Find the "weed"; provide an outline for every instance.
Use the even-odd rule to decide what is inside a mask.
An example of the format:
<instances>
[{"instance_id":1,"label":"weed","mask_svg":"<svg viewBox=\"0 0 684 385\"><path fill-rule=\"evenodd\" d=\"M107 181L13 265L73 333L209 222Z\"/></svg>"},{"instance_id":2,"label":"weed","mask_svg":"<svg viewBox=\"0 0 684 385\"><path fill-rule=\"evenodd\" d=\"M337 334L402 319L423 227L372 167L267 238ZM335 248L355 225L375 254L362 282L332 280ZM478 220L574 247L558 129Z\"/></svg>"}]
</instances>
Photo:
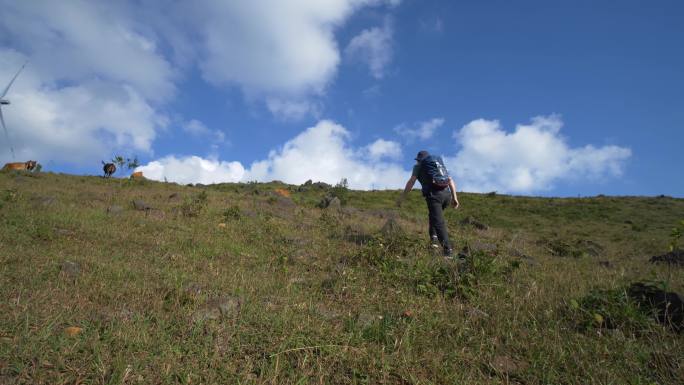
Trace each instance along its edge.
<instances>
[{"instance_id":1,"label":"weed","mask_svg":"<svg viewBox=\"0 0 684 385\"><path fill-rule=\"evenodd\" d=\"M204 211L208 204L208 195L206 191L201 191L201 192L191 197L185 199L185 201L181 204L180 209L183 216L188 217L196 217L200 215Z\"/></svg>"},{"instance_id":2,"label":"weed","mask_svg":"<svg viewBox=\"0 0 684 385\"><path fill-rule=\"evenodd\" d=\"M240 208L236 205L234 205L223 211L222 215L224 222L227 222L233 220L239 220L241 217L241 212Z\"/></svg>"}]
</instances>

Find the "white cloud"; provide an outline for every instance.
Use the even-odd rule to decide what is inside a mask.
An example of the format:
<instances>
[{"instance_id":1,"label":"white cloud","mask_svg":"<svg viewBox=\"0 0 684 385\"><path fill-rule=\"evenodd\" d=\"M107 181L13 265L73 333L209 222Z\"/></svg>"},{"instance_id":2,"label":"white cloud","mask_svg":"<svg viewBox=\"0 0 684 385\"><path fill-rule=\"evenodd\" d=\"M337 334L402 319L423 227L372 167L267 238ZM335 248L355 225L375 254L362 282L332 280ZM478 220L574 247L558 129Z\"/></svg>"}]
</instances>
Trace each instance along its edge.
<instances>
[{"instance_id":1,"label":"white cloud","mask_svg":"<svg viewBox=\"0 0 684 385\"><path fill-rule=\"evenodd\" d=\"M312 115L316 117L320 115L321 106L313 101L305 100L285 100L277 98L269 98L266 102L269 111L275 116L283 120L298 120L308 115Z\"/></svg>"},{"instance_id":2,"label":"white cloud","mask_svg":"<svg viewBox=\"0 0 684 385\"><path fill-rule=\"evenodd\" d=\"M83 81L79 85L59 87L45 85L32 66L28 65L14 84L7 97L13 103L3 108L3 112L11 140L14 146L18 160L35 159L44 163L51 160L75 163L95 162L108 157L118 148L149 153L158 128L166 125L167 119L158 113L133 87L95 80ZM13 75L10 70L15 71L25 59L22 55L12 51L0 50L0 79L8 79ZM10 160L9 149L4 144L0 149L0 159Z\"/></svg>"},{"instance_id":3,"label":"white cloud","mask_svg":"<svg viewBox=\"0 0 684 385\"><path fill-rule=\"evenodd\" d=\"M267 106L276 116L295 120L306 115L318 115L321 106L317 101L336 74L340 54L334 33L355 12L364 7L385 5L394 6L399 2L388 0L257 0L249 2L133 1L71 1L65 2L0 0L0 82L8 80L27 58L29 63L8 96L15 103L5 110L7 121L18 156L70 162L92 162L111 152L133 151L152 152L151 144L169 120L162 111L178 92L176 83L182 80L183 72L197 66L206 80L215 85L237 86L243 90L247 99L267 102ZM0 160L12 160L6 147L0 149ZM225 134L215 131L215 138L220 141Z\"/></svg>"},{"instance_id":4,"label":"white cloud","mask_svg":"<svg viewBox=\"0 0 684 385\"><path fill-rule=\"evenodd\" d=\"M480 119L471 122L453 134L461 147L456 156L445 159L452 174L461 188L468 191L491 191L525 193L548 190L552 188L555 182L564 180L594 179L612 176L620 176L625 162L631 155L631 149L615 146L606 146L598 148L590 145L580 148L570 148L560 133L563 124L560 117L554 115L546 117L534 117L530 124L516 126L515 132L509 133L505 132L498 121Z\"/></svg>"},{"instance_id":5,"label":"white cloud","mask_svg":"<svg viewBox=\"0 0 684 385\"><path fill-rule=\"evenodd\" d=\"M287 183L302 184L308 179L334 184L346 177L350 187L357 189L386 188L396 188L404 183L410 175L410 171L404 170L399 164L382 161L381 157L396 156L397 143L381 140L365 147L366 151L355 150L350 144L350 134L344 127L330 121L324 120L309 128L284 144L281 148L271 151L267 158L253 163L247 171L239 162L225 162L203 159L195 156L178 158L169 156L139 168L148 178L183 183L212 183L212 181L260 181L281 180Z\"/></svg>"},{"instance_id":6,"label":"white cloud","mask_svg":"<svg viewBox=\"0 0 684 385\"><path fill-rule=\"evenodd\" d=\"M135 17L136 11L131 3L75 1L64 2L0 1L0 41L6 46L20 47L22 52L29 57L31 68L45 85L61 82L79 83L94 80L130 86L146 99L156 101L167 100L175 94L175 74L171 65L158 50L155 35L145 25L145 20Z\"/></svg>"},{"instance_id":7,"label":"white cloud","mask_svg":"<svg viewBox=\"0 0 684 385\"><path fill-rule=\"evenodd\" d=\"M176 93L174 82L176 75L171 65L158 50L154 35L133 14L127 4L104 2L70 2L57 4L52 2L16 2L0 0L0 43L4 48L0 48L0 82L8 81L21 64L28 60L28 65L14 84L7 97L13 102L3 110L18 159L33 158L42 161L59 161L73 163L98 162L114 153L135 152L152 153L152 143L169 119L158 111L157 105L171 99ZM4 145L0 150L0 159L10 160L9 150Z\"/></svg>"},{"instance_id":8,"label":"white cloud","mask_svg":"<svg viewBox=\"0 0 684 385\"><path fill-rule=\"evenodd\" d=\"M217 183L237 182L243 180L245 173L244 167L238 162L228 162L211 159L204 159L197 156L190 156L178 158L172 156L168 156L154 161L135 169L143 172L144 177L154 180L174 182L183 184L192 183L212 184Z\"/></svg>"},{"instance_id":9,"label":"white cloud","mask_svg":"<svg viewBox=\"0 0 684 385\"><path fill-rule=\"evenodd\" d=\"M346 48L345 53L352 59L361 61L368 66L372 76L379 79L384 77L386 68L392 60L393 51L392 42L393 29L389 20L386 20L382 27L376 27L364 30L352 39Z\"/></svg>"},{"instance_id":10,"label":"white cloud","mask_svg":"<svg viewBox=\"0 0 684 385\"><path fill-rule=\"evenodd\" d=\"M376 141L369 145L364 148L364 151L367 152L369 158L373 160L379 160L383 158L398 159L402 156L401 144L393 141L389 141L382 139L377 139Z\"/></svg>"},{"instance_id":11,"label":"white cloud","mask_svg":"<svg viewBox=\"0 0 684 385\"><path fill-rule=\"evenodd\" d=\"M185 132L196 136L207 135L212 132L200 121L193 119L183 124L183 129Z\"/></svg>"},{"instance_id":12,"label":"white cloud","mask_svg":"<svg viewBox=\"0 0 684 385\"><path fill-rule=\"evenodd\" d=\"M223 131L217 130L212 130L207 127L203 122L193 119L182 125L183 130L187 133L194 136L201 137L208 137L212 140L213 144L216 144L225 142L225 135Z\"/></svg>"},{"instance_id":13,"label":"white cloud","mask_svg":"<svg viewBox=\"0 0 684 385\"><path fill-rule=\"evenodd\" d=\"M214 85L239 86L250 100L262 100L267 102L267 106L276 116L287 119L294 119L309 113L315 115L316 109L309 108L312 100L323 94L336 75L340 57L335 31L355 12L364 7L383 5L396 6L400 2L392 0L297 0L284 2L279 0L256 0L248 2L237 1L197 3L189 2L174 7L172 12L178 23L193 31L193 39L189 43L187 38L174 39L183 55L195 55L204 78Z\"/></svg>"},{"instance_id":14,"label":"white cloud","mask_svg":"<svg viewBox=\"0 0 684 385\"><path fill-rule=\"evenodd\" d=\"M414 139L426 140L430 139L434 134L436 130L444 124L445 120L442 118L434 118L428 121L420 122L416 127L412 127L405 124L401 124L394 129L396 132L403 136L408 140L416 140Z\"/></svg>"}]
</instances>

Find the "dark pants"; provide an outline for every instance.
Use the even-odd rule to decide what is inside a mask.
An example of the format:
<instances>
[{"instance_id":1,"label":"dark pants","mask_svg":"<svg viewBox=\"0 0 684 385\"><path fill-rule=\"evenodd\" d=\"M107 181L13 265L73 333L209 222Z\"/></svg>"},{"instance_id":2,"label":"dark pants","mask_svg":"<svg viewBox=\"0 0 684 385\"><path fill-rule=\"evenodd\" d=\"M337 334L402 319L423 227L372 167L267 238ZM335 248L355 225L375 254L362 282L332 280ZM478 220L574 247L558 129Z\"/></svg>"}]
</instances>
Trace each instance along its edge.
<instances>
[{"instance_id":1,"label":"dark pants","mask_svg":"<svg viewBox=\"0 0 684 385\"><path fill-rule=\"evenodd\" d=\"M448 236L446 224L444 217L443 212L449 205L451 201L451 193L448 188L440 191L429 191L425 197L427 203L429 214L429 233L431 237L436 235L444 249L451 249L451 247Z\"/></svg>"}]
</instances>

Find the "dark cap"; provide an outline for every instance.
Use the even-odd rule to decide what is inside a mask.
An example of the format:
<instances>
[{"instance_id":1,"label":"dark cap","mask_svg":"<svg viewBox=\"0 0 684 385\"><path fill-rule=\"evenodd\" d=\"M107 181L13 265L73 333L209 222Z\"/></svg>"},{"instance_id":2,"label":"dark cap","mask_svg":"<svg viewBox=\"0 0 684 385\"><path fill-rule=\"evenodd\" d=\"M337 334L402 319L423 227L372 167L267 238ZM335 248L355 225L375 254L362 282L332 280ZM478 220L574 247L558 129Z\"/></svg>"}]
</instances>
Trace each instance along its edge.
<instances>
[{"instance_id":1,"label":"dark cap","mask_svg":"<svg viewBox=\"0 0 684 385\"><path fill-rule=\"evenodd\" d=\"M420 161L429 156L429 155L428 151L422 150L417 154L415 160Z\"/></svg>"}]
</instances>

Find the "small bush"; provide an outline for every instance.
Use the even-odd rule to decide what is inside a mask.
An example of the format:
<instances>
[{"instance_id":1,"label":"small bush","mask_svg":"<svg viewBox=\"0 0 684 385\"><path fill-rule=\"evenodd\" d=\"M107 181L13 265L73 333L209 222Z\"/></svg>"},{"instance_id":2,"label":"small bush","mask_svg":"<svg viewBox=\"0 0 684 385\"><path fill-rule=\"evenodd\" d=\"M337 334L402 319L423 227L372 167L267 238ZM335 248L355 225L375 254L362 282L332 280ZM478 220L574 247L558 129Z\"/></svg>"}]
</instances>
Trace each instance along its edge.
<instances>
[{"instance_id":1,"label":"small bush","mask_svg":"<svg viewBox=\"0 0 684 385\"><path fill-rule=\"evenodd\" d=\"M181 212L183 216L188 217L196 217L200 215L203 210L207 207L208 203L208 195L205 190L190 198L187 198L180 207Z\"/></svg>"},{"instance_id":2,"label":"small bush","mask_svg":"<svg viewBox=\"0 0 684 385\"><path fill-rule=\"evenodd\" d=\"M229 208L224 210L222 214L224 221L227 222L231 220L239 220L241 217L241 213L240 208L236 205L234 205Z\"/></svg>"},{"instance_id":3,"label":"small bush","mask_svg":"<svg viewBox=\"0 0 684 385\"><path fill-rule=\"evenodd\" d=\"M651 317L630 299L625 288L618 288L616 289L593 289L586 295L578 300L573 299L569 301L570 316L578 327L583 330L594 329L619 329L625 332L637 334L641 333L647 330L651 324Z\"/></svg>"}]
</instances>

